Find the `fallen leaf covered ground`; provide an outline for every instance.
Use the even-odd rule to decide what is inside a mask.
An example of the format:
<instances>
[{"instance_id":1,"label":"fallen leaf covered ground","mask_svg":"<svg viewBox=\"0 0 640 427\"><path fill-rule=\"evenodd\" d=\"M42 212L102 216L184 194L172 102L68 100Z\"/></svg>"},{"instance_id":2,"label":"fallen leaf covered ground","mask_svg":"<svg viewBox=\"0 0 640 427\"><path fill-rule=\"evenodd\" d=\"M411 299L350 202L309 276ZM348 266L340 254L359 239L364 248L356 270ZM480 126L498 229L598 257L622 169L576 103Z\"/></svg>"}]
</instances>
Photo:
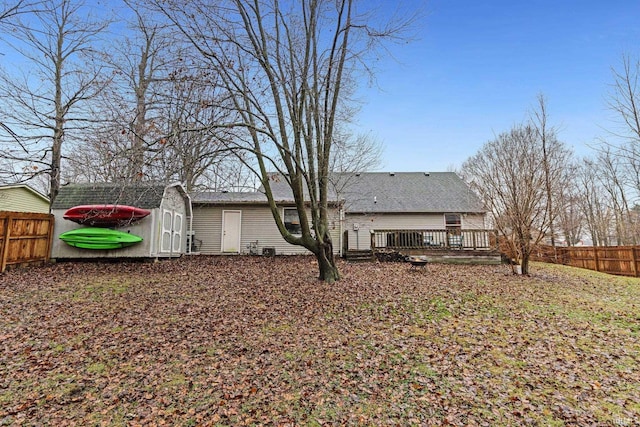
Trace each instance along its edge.
<instances>
[{"instance_id":1,"label":"fallen leaf covered ground","mask_svg":"<svg viewBox=\"0 0 640 427\"><path fill-rule=\"evenodd\" d=\"M43 267L11 271L0 276L0 425L173 425L184 426L209 425L322 426L327 425L578 426L640 426L640 281L558 266L534 264L531 277L514 277L505 266L430 265L427 271L411 271L406 263L338 264L344 279L332 285L317 282L315 260L307 257L192 257L155 263L60 263Z\"/></svg>"}]
</instances>

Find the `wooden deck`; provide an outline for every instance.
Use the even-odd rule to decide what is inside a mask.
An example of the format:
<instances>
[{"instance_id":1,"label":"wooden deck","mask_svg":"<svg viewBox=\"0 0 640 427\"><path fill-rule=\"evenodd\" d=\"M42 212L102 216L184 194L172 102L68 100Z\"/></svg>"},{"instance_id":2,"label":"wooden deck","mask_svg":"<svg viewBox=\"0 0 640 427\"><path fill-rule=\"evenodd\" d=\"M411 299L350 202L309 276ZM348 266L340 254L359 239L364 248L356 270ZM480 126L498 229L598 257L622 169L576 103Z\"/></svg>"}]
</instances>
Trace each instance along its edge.
<instances>
[{"instance_id":1,"label":"wooden deck","mask_svg":"<svg viewBox=\"0 0 640 427\"><path fill-rule=\"evenodd\" d=\"M434 229L425 229L423 230L416 229L412 230L374 230L371 234L371 247L373 250L382 249L394 249L398 250L415 249L442 250L497 250L498 247L495 230L478 229L458 230Z\"/></svg>"},{"instance_id":2,"label":"wooden deck","mask_svg":"<svg viewBox=\"0 0 640 427\"><path fill-rule=\"evenodd\" d=\"M421 230L413 230L374 230L371 234L371 247L378 259L397 259L408 256L423 256L430 262L470 264L501 264L501 257L498 249L495 231L482 229L460 230L427 229Z\"/></svg>"}]
</instances>

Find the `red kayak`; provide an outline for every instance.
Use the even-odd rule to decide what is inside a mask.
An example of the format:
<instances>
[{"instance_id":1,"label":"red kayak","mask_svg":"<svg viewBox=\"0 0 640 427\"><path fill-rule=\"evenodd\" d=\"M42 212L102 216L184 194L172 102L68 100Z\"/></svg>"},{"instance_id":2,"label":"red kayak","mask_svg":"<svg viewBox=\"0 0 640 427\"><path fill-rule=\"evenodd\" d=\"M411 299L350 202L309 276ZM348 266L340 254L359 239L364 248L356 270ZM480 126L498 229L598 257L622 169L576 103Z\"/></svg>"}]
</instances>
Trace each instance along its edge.
<instances>
[{"instance_id":1,"label":"red kayak","mask_svg":"<svg viewBox=\"0 0 640 427\"><path fill-rule=\"evenodd\" d=\"M151 212L145 209L124 205L81 205L70 208L64 213L63 218L81 224L85 225L109 227L126 225L148 216Z\"/></svg>"}]
</instances>

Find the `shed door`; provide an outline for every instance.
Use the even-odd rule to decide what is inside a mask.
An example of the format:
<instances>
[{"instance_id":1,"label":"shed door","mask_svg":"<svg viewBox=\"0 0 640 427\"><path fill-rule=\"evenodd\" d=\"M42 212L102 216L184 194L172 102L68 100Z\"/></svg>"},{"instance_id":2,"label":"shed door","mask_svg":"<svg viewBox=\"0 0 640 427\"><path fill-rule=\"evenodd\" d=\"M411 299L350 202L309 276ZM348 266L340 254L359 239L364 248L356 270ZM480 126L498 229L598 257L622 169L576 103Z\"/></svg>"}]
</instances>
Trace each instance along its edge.
<instances>
[{"instance_id":1,"label":"shed door","mask_svg":"<svg viewBox=\"0 0 640 427\"><path fill-rule=\"evenodd\" d=\"M182 233L182 223L183 215L177 212L173 214L172 231L172 252L177 253L181 253Z\"/></svg>"},{"instance_id":2,"label":"shed door","mask_svg":"<svg viewBox=\"0 0 640 427\"><path fill-rule=\"evenodd\" d=\"M182 236L183 214L167 210L163 210L162 221L161 252L167 253L170 252L179 254L181 250Z\"/></svg>"},{"instance_id":3,"label":"shed door","mask_svg":"<svg viewBox=\"0 0 640 427\"><path fill-rule=\"evenodd\" d=\"M222 253L240 253L241 222L241 211L222 211Z\"/></svg>"}]
</instances>

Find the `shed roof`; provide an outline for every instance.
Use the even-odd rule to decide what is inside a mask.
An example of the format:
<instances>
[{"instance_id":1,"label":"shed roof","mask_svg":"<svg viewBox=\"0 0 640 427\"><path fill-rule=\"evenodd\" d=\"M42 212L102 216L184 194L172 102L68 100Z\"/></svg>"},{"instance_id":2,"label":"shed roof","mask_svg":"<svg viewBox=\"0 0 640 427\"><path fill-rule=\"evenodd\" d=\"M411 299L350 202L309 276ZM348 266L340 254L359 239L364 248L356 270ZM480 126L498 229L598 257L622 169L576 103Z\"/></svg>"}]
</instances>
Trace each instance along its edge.
<instances>
[{"instance_id":1,"label":"shed roof","mask_svg":"<svg viewBox=\"0 0 640 427\"><path fill-rule=\"evenodd\" d=\"M345 211L349 213L438 213L442 212L461 213L484 213L486 210L479 198L459 176L452 172L402 172L396 173L374 172L353 174L340 174L339 179L342 189L341 193L345 200Z\"/></svg>"},{"instance_id":2,"label":"shed roof","mask_svg":"<svg viewBox=\"0 0 640 427\"><path fill-rule=\"evenodd\" d=\"M135 206L140 208L151 209L159 207L161 204L165 189L168 185L156 183L84 183L80 184L69 184L61 187L59 192L52 205L52 209L66 209L80 205L110 204L127 205Z\"/></svg>"}]
</instances>

